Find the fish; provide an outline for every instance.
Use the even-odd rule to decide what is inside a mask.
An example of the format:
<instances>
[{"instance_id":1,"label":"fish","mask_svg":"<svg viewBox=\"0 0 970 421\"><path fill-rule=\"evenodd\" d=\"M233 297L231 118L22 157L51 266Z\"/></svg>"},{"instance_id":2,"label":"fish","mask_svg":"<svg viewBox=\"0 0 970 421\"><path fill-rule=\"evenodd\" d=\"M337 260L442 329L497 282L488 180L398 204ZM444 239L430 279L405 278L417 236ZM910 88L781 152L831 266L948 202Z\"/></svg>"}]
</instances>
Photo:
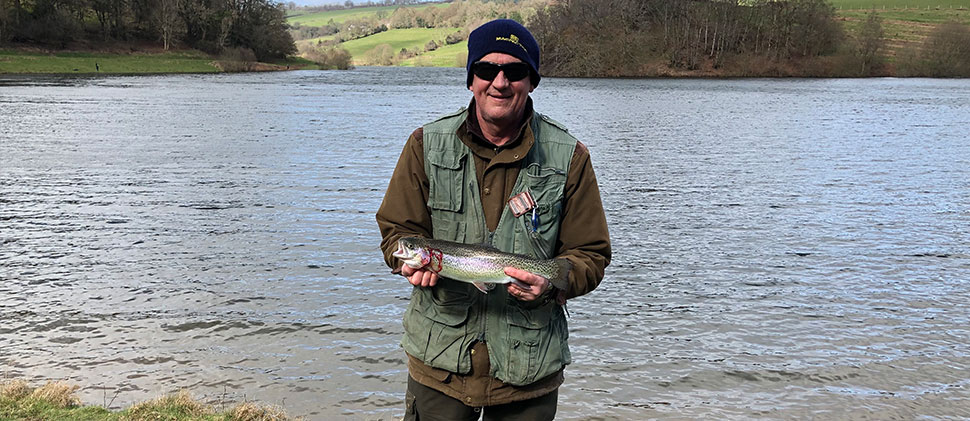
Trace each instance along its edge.
<instances>
[{"instance_id":1,"label":"fish","mask_svg":"<svg viewBox=\"0 0 970 421\"><path fill-rule=\"evenodd\" d=\"M565 285L571 264L566 258L535 259L525 255L503 252L493 247L482 245L468 244L417 237L405 237L398 240L398 250L392 254L412 269L426 269L436 273L441 277L463 282L471 283L485 294L497 284L514 283L525 288L530 286L505 274L504 267L514 267L544 277L555 285Z\"/></svg>"}]
</instances>

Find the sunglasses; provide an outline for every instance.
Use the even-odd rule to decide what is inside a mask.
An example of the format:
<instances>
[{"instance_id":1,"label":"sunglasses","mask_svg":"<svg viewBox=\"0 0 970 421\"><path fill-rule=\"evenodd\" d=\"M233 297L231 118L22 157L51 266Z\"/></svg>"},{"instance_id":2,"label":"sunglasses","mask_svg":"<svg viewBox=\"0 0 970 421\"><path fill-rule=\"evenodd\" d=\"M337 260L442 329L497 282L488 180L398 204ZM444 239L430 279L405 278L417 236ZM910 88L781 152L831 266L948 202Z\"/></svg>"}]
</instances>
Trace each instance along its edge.
<instances>
[{"instance_id":1,"label":"sunglasses","mask_svg":"<svg viewBox=\"0 0 970 421\"><path fill-rule=\"evenodd\" d=\"M479 61L472 64L472 71L474 75L484 80L490 81L494 80L500 72L504 73L506 79L511 82L519 81L530 75L530 68L528 64L523 62L516 62L504 64L498 64L486 61Z\"/></svg>"}]
</instances>

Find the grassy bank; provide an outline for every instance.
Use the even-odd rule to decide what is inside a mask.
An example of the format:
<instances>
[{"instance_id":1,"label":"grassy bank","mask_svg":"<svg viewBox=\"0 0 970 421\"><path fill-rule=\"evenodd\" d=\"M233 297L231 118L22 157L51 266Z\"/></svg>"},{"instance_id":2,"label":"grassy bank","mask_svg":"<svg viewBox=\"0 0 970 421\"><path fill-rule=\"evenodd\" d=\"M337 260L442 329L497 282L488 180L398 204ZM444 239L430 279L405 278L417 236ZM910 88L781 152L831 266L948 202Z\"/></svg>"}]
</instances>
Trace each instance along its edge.
<instances>
[{"instance_id":1,"label":"grassy bank","mask_svg":"<svg viewBox=\"0 0 970 421\"><path fill-rule=\"evenodd\" d=\"M188 50L154 53L150 52L128 53L102 52L44 52L33 50L0 49L0 73L93 74L97 73L116 74L185 73L212 73L240 69L240 66L229 66L230 62L223 61L196 50ZM244 70L256 71L316 68L313 63L304 59L292 58L272 63L245 63Z\"/></svg>"},{"instance_id":2,"label":"grassy bank","mask_svg":"<svg viewBox=\"0 0 970 421\"><path fill-rule=\"evenodd\" d=\"M51 53L11 50L0 50L0 73L167 73L206 73L217 72L221 70L208 55L196 51L161 53L155 54L147 53L121 54L90 52L59 52Z\"/></svg>"},{"instance_id":3,"label":"grassy bank","mask_svg":"<svg viewBox=\"0 0 970 421\"><path fill-rule=\"evenodd\" d=\"M0 420L91 421L130 421L153 420L218 421L283 421L293 419L287 416L282 408L246 402L236 405L226 411L219 411L192 398L184 391L135 405L122 411L112 411L96 406L82 406L75 393L79 387L60 382L51 382L37 388L32 388L24 380L14 380L0 383Z\"/></svg>"}]
</instances>

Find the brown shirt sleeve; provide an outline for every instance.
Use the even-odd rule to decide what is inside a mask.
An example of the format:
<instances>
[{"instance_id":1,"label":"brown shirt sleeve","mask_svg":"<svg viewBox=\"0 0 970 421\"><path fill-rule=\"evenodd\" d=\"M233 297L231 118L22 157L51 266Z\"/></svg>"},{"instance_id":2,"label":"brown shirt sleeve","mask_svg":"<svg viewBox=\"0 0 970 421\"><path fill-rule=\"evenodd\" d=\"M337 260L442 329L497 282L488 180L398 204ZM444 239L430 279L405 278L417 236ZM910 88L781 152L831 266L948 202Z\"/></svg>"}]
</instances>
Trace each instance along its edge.
<instances>
[{"instance_id":1,"label":"brown shirt sleeve","mask_svg":"<svg viewBox=\"0 0 970 421\"><path fill-rule=\"evenodd\" d=\"M381 248L387 265L397 274L400 270L401 263L391 255L397 250L397 242L399 238L410 236L432 237L430 211L427 207L429 192L429 182L425 171L423 147L423 128L417 128L408 139L389 182L383 201L376 215L377 222L382 236Z\"/></svg>"},{"instance_id":2,"label":"brown shirt sleeve","mask_svg":"<svg viewBox=\"0 0 970 421\"><path fill-rule=\"evenodd\" d=\"M570 287L566 294L566 299L583 295L595 289L603 279L606 267L611 261L611 244L604 210L588 150L582 143L577 143L566 180L563 210L557 251L559 256L567 258L573 266L569 274Z\"/></svg>"}]
</instances>

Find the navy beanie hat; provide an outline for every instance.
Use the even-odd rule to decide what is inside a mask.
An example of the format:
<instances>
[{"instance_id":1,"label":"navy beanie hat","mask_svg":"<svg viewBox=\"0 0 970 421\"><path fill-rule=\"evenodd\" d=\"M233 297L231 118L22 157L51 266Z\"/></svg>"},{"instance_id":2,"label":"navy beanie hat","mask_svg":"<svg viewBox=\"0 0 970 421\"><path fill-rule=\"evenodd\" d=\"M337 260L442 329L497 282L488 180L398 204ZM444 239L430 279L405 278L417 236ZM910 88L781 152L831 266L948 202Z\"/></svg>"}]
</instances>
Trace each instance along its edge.
<instances>
[{"instance_id":1,"label":"navy beanie hat","mask_svg":"<svg viewBox=\"0 0 970 421\"><path fill-rule=\"evenodd\" d=\"M466 66L467 76L466 88L471 85L473 78L471 70L472 65L486 55L493 52L499 52L508 54L518 58L529 65L532 69L530 77L533 86L538 85L540 79L539 70L540 56L539 47L535 39L527 29L516 21L508 19L500 19L485 23L470 33L468 40L468 58Z\"/></svg>"}]
</instances>

